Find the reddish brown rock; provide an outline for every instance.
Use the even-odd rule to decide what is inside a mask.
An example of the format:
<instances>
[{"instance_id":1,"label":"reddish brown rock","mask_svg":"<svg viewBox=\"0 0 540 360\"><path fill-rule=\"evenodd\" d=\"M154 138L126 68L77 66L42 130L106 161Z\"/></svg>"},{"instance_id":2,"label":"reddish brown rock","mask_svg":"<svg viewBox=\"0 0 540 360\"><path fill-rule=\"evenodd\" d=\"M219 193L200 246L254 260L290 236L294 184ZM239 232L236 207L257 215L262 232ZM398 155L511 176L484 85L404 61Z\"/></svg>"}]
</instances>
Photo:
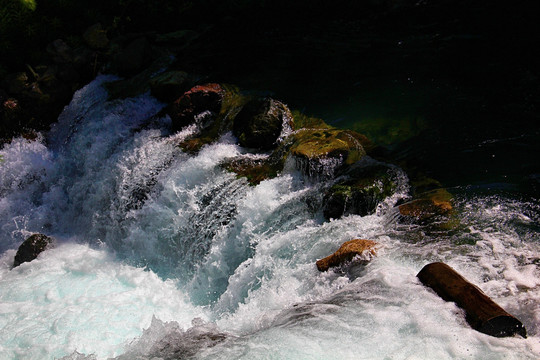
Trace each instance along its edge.
<instances>
[{"instance_id":1,"label":"reddish brown rock","mask_svg":"<svg viewBox=\"0 0 540 360\"><path fill-rule=\"evenodd\" d=\"M196 121L196 117L205 112L209 112L209 115L219 113L225 92L225 91L219 84L211 83L210 84L198 85L192 88L184 94L172 104L168 108L167 112L171 118L173 131L177 131L188 125L192 124Z\"/></svg>"},{"instance_id":2,"label":"reddish brown rock","mask_svg":"<svg viewBox=\"0 0 540 360\"><path fill-rule=\"evenodd\" d=\"M417 276L424 285L433 289L443 300L455 302L461 308L465 310L467 322L476 330L489 335L499 337L512 336L516 334L526 337L526 330L522 323L503 309L492 300L477 287L464 278L451 267L441 262L435 262L427 265L419 272Z\"/></svg>"},{"instance_id":3,"label":"reddish brown rock","mask_svg":"<svg viewBox=\"0 0 540 360\"><path fill-rule=\"evenodd\" d=\"M319 271L327 271L331 267L338 266L348 261L350 261L356 256L366 256L368 259L376 255L376 248L378 244L377 242L371 240L359 239L355 239L343 243L339 249L333 254L317 261L316 264Z\"/></svg>"}]
</instances>

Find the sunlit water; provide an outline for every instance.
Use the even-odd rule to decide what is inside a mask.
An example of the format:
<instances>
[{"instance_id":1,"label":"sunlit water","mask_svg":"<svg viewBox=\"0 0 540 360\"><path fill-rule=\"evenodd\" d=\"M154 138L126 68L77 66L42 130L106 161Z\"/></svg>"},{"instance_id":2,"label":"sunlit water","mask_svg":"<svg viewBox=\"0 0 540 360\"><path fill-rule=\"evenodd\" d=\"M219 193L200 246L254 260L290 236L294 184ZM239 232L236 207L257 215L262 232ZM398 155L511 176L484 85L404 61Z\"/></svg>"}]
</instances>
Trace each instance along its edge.
<instances>
[{"instance_id":1,"label":"sunlit water","mask_svg":"<svg viewBox=\"0 0 540 360\"><path fill-rule=\"evenodd\" d=\"M107 102L101 83L113 78L101 77L78 92L48 136L33 141L18 138L3 147L0 168L0 359L178 359L189 358L212 359L537 359L540 355L540 207L537 202L501 196L474 195L462 189L454 189L456 214L450 231L441 226L401 225L393 205L409 190L406 176L398 171L400 188L370 216L350 216L327 222L322 217L320 193L325 184L303 177L291 161L280 176L254 187L219 167L228 158L248 155L229 133L194 157L184 153L174 144L198 129L194 126L172 136L168 132L168 118L155 117L163 105L149 96ZM423 287L415 276L424 265L435 260L447 262L525 324L529 337L493 338L469 328L460 309ZM317 272L315 261L335 251L341 243L354 238L369 238L382 244L378 256L365 267L351 266L324 273ZM37 231L57 238L58 246L41 254L36 260L11 269L16 249L25 238Z\"/></svg>"}]
</instances>

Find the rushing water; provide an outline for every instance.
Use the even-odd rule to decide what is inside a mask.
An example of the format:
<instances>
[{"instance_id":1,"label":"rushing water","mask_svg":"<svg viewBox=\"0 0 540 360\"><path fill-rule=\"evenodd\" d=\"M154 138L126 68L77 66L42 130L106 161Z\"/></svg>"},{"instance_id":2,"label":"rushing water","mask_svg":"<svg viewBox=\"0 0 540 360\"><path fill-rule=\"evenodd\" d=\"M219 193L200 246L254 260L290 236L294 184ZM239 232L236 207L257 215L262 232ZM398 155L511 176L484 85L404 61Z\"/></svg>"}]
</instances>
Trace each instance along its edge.
<instances>
[{"instance_id":1,"label":"rushing water","mask_svg":"<svg viewBox=\"0 0 540 360\"><path fill-rule=\"evenodd\" d=\"M326 222L322 217L320 191L324 183L303 177L291 161L280 176L253 186L220 168L220 163L232 157L249 156L229 134L191 157L174 145L197 129L193 126L171 136L167 119L155 116L163 105L147 95L129 99L109 101L101 84L113 78L101 76L77 93L46 138L14 140L0 151L0 359L8 359L342 359L537 359L540 355L540 205L535 201L507 196L474 194L464 189L454 189L456 214L452 230L435 227L400 224L393 205L409 190L405 173L397 171L400 186L396 194L380 205L375 214L362 217L353 215ZM494 338L470 329L461 310L422 286L415 276L425 264L435 261L446 261L526 325L529 337ZM382 246L378 256L365 267L351 266L324 273L317 272L314 262L336 250L342 242L355 238L375 239ZM36 231L55 237L59 244L36 259L11 270L16 249L25 238Z\"/></svg>"}]
</instances>

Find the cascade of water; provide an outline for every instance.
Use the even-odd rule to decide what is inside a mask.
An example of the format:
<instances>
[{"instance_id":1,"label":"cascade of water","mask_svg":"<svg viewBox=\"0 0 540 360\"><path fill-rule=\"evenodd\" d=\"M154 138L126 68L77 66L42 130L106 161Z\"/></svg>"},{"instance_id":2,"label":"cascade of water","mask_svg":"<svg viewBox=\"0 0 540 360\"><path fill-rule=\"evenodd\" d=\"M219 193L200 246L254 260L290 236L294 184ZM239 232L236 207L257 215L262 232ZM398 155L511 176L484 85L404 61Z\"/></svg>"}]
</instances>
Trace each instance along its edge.
<instances>
[{"instance_id":1,"label":"cascade of water","mask_svg":"<svg viewBox=\"0 0 540 360\"><path fill-rule=\"evenodd\" d=\"M451 231L398 223L394 206L409 190L407 175L398 167L388 167L397 189L378 206L376 213L364 217L352 215L326 222L322 215L323 190L331 186L327 176L316 178L303 175L291 158L280 176L253 186L219 166L228 159L248 155L228 133L215 143L206 146L196 155L185 154L175 145L198 130L195 125L171 136L169 118L156 116L163 105L146 94L132 99L108 101L101 84L114 78L100 77L78 92L46 139L31 141L17 138L0 150L0 191L0 351L8 359L104 359L109 357L137 359L190 357L207 359L256 358L301 359L334 358L477 358L534 359L539 352L540 288L537 265L540 248L538 205L501 198L459 196L454 202L459 214ZM443 301L419 284L415 275L428 261L445 260L525 322L530 338L493 339L470 329L454 305ZM347 266L321 274L313 263L336 250L340 244L354 238L373 239L381 245L378 257L365 267ZM16 247L32 232L42 232L60 239L58 248L42 253L37 259L10 270Z\"/></svg>"}]
</instances>

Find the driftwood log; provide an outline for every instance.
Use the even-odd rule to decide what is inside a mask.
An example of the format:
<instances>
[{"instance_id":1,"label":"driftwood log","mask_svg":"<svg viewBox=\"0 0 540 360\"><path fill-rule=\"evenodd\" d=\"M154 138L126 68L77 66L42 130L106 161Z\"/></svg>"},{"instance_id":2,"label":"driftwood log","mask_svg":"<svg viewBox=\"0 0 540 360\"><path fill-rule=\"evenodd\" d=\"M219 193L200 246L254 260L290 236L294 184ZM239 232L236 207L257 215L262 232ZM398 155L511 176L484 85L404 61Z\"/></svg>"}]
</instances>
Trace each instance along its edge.
<instances>
[{"instance_id":1,"label":"driftwood log","mask_svg":"<svg viewBox=\"0 0 540 360\"><path fill-rule=\"evenodd\" d=\"M518 334L525 338L526 336L526 330L522 323L503 309L492 300L477 287L469 282L448 265L440 262L436 262L427 265L419 272L417 276L423 284L433 289L439 296L445 300L454 302L466 312L466 321L476 330L492 336L499 337L511 336Z\"/></svg>"}]
</instances>

